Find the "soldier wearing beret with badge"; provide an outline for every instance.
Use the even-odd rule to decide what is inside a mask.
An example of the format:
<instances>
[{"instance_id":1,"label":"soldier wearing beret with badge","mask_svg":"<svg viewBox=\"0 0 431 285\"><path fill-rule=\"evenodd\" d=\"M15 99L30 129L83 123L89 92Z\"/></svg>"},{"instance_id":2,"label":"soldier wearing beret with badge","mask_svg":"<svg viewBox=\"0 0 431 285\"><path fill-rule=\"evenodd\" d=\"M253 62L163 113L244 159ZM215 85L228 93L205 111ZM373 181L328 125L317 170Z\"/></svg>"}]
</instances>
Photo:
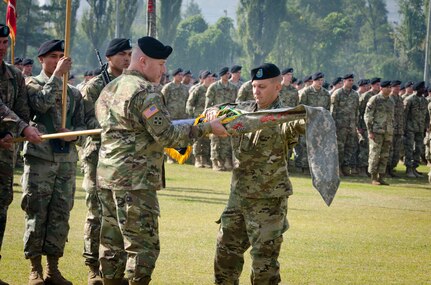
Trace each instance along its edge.
<instances>
[{"instance_id":1,"label":"soldier wearing beret with badge","mask_svg":"<svg viewBox=\"0 0 431 285\"><path fill-rule=\"evenodd\" d=\"M29 278L29 284L73 284L62 276L58 268L59 258L63 256L66 241L68 236L70 212L73 206L76 180L76 170L78 155L75 144L77 137L70 137L62 139L49 140L37 145L27 141L24 146L24 170L22 178L23 195L21 206L25 213L24 253L26 258L31 260L31 270ZM86 129L81 94L75 87L68 85L67 90L67 105L66 128L61 127L63 75L71 70L72 58L64 56L64 40L50 40L41 44L38 50L38 60L42 67L41 73L37 76L26 78L29 104L32 112L31 125L36 126L41 133L53 133L82 130ZM42 255L47 255L47 266L44 278L41 260Z\"/></svg>"},{"instance_id":2,"label":"soldier wearing beret with badge","mask_svg":"<svg viewBox=\"0 0 431 285\"><path fill-rule=\"evenodd\" d=\"M99 248L101 220L101 207L99 198L97 194L97 172L96 174L100 144L100 137L92 136L87 136L82 149L82 167L84 172L83 187L86 193L86 205L88 210L84 226L84 250L83 255L85 259L85 264L89 266L88 285L102 284L102 280L99 273ZM122 74L123 70L128 68L131 58L132 48L130 40L125 38L114 38L109 43L105 55L107 62L107 72L110 82ZM82 87L81 91L83 99L85 118L87 129L98 129L100 126L95 114L95 104L106 84L101 73L91 79Z\"/></svg>"},{"instance_id":3,"label":"soldier wearing beret with badge","mask_svg":"<svg viewBox=\"0 0 431 285\"><path fill-rule=\"evenodd\" d=\"M217 135L226 136L227 132L218 120L193 126L187 125L173 125L170 115L163 101L162 95L157 91L155 86L166 71L165 65L167 57L171 54L172 48L151 37L143 37L138 40L138 46L133 49L130 67L104 88L96 104L96 117L102 128L97 178L100 189L99 195L102 206L102 220L100 242L100 257L101 269L105 285L121 284L125 269L130 285L149 284L160 250L158 229L159 205L156 191L162 188L162 166L164 155L164 147L183 147L212 132Z\"/></svg>"},{"instance_id":4,"label":"soldier wearing beret with badge","mask_svg":"<svg viewBox=\"0 0 431 285\"><path fill-rule=\"evenodd\" d=\"M244 253L251 246L252 265L251 284L278 284L281 280L278 258L283 240L283 234L289 227L287 216L288 198L292 193L292 188L287 169L287 153L298 140L298 135L305 132L305 120L296 120L279 126L241 135L237 140L233 140L233 148L234 156L238 163L233 170L230 195L227 205L220 218L220 229L218 233L214 266L216 284L238 284L244 261ZM279 99L278 94L281 89L281 77L279 68L269 62L251 70L253 90L255 101L239 102L236 108L250 112L271 109L282 108L283 106Z\"/></svg>"}]
</instances>

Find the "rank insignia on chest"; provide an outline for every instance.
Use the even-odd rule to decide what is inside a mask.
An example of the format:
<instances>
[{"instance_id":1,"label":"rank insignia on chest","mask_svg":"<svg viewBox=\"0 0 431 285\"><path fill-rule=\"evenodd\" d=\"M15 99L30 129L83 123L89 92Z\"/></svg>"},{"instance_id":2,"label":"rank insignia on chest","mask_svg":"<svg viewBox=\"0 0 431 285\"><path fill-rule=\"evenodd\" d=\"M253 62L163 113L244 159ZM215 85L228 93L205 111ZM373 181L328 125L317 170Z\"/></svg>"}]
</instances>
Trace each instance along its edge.
<instances>
[{"instance_id":1,"label":"rank insignia on chest","mask_svg":"<svg viewBox=\"0 0 431 285\"><path fill-rule=\"evenodd\" d=\"M151 106L144 110L143 115L148 119L154 115L155 114L159 112L159 110L155 105L151 105Z\"/></svg>"}]
</instances>

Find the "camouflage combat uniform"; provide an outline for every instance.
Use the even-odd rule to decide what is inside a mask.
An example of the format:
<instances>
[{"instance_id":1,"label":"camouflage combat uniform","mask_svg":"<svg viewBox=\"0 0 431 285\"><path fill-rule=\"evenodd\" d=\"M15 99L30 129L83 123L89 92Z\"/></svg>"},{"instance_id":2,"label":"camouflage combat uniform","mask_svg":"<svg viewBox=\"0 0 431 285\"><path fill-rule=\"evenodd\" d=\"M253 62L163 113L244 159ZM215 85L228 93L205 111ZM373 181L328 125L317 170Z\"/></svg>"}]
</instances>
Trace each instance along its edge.
<instances>
[{"instance_id":1,"label":"camouflage combat uniform","mask_svg":"<svg viewBox=\"0 0 431 285\"><path fill-rule=\"evenodd\" d=\"M368 167L369 149L369 140L367 131L367 127L364 119L366 107L368 102L371 97L379 93L379 91L370 90L360 95L359 100L359 106L358 137L359 146L358 155L358 167L364 167L362 168Z\"/></svg>"},{"instance_id":2,"label":"camouflage combat uniform","mask_svg":"<svg viewBox=\"0 0 431 285\"><path fill-rule=\"evenodd\" d=\"M186 106L187 113L193 118L195 118L202 114L205 108L205 96L208 88L202 84L195 88L190 93ZM210 154L210 139L207 137L202 137L196 141L193 145L193 154L202 164L202 166L211 167Z\"/></svg>"},{"instance_id":3,"label":"camouflage combat uniform","mask_svg":"<svg viewBox=\"0 0 431 285\"><path fill-rule=\"evenodd\" d=\"M252 85L252 81L250 80L244 83L243 83L239 89L236 100L236 102L240 102L245 101L254 100Z\"/></svg>"},{"instance_id":4,"label":"camouflage combat uniform","mask_svg":"<svg viewBox=\"0 0 431 285\"><path fill-rule=\"evenodd\" d=\"M32 258L42 255L58 257L63 256L65 244L68 236L70 211L74 203L75 186L78 155L74 142L66 142L59 139L45 141L37 145L27 142L24 146L24 172L22 177L23 193L21 206L25 213L24 253L26 258ZM31 121L31 125L37 127L40 133L53 133L61 127L62 91L62 80L54 76L49 77L42 71L39 76L28 78L26 83L30 108L34 116ZM68 85L66 128L70 130L85 130L84 115L81 94L75 87Z\"/></svg>"},{"instance_id":5,"label":"camouflage combat uniform","mask_svg":"<svg viewBox=\"0 0 431 285\"><path fill-rule=\"evenodd\" d=\"M335 91L331 96L331 113L335 121L337 130L337 138L339 161L339 166L343 168L343 173L347 174L345 168L348 167L356 168L355 161L355 153L357 142L357 125L358 119L359 97L358 93L352 89L347 91L343 86Z\"/></svg>"},{"instance_id":6,"label":"camouflage combat uniform","mask_svg":"<svg viewBox=\"0 0 431 285\"><path fill-rule=\"evenodd\" d=\"M188 117L186 113L186 104L189 94L188 89L185 85L181 83L177 84L173 82L171 82L163 86L162 93L168 110L172 119L174 120L181 119L185 119Z\"/></svg>"},{"instance_id":7,"label":"camouflage combat uniform","mask_svg":"<svg viewBox=\"0 0 431 285\"><path fill-rule=\"evenodd\" d=\"M392 144L393 130L394 102L390 96L386 97L380 93L370 98L367 104L365 112L364 119L367 127L368 133L374 133L374 140L370 139L368 168L368 172L372 175L380 174L385 175L389 154L389 150Z\"/></svg>"},{"instance_id":8,"label":"camouflage combat uniform","mask_svg":"<svg viewBox=\"0 0 431 285\"><path fill-rule=\"evenodd\" d=\"M12 66L2 62L0 66L0 139L9 133L14 137L18 137L28 125L27 123L30 115L27 99L27 92L25 87L24 78L19 70ZM1 250L7 219L7 210L13 199L13 170L15 153L15 149L10 150L0 148L0 250Z\"/></svg>"},{"instance_id":9,"label":"camouflage combat uniform","mask_svg":"<svg viewBox=\"0 0 431 285\"><path fill-rule=\"evenodd\" d=\"M230 170L233 164L232 157L231 137L223 138L211 136L211 157L212 163L214 168L221 170ZM223 81L219 80L209 86L206 94L205 109L222 103L234 103L237 95L237 87L228 81L226 85L221 82Z\"/></svg>"},{"instance_id":10,"label":"camouflage combat uniform","mask_svg":"<svg viewBox=\"0 0 431 285\"><path fill-rule=\"evenodd\" d=\"M283 238L283 234L289 227L287 216L287 204L288 196L292 194L292 186L288 175L286 158L287 152L297 141L299 133L303 133L305 124L304 120L299 120L254 132L241 135L239 139L234 141L233 147L235 157L238 161L238 165L234 167L233 171L229 201L220 218L221 225L218 233L214 267L216 284L237 284L244 262L243 254L251 245L252 267L251 284L277 284L281 281L278 258ZM253 112L258 110L257 103L249 101L238 104L237 108ZM268 109L282 108L281 102L277 98Z\"/></svg>"},{"instance_id":11,"label":"camouflage combat uniform","mask_svg":"<svg viewBox=\"0 0 431 285\"><path fill-rule=\"evenodd\" d=\"M403 138L405 126L404 113L404 105L401 96L397 95L390 95L394 102L394 125L393 140L389 155L388 168L392 170L396 167L400 159L402 150L404 145Z\"/></svg>"},{"instance_id":12,"label":"camouflage combat uniform","mask_svg":"<svg viewBox=\"0 0 431 285\"><path fill-rule=\"evenodd\" d=\"M326 110L330 110L331 101L329 92L323 87L319 90L316 90L313 86L309 86L301 90L299 97L299 104L301 104L313 107L322 107L326 109ZM298 144L295 148L295 163L296 167L301 168L304 170L309 168L308 164L306 143L305 142L305 137L301 136Z\"/></svg>"},{"instance_id":13,"label":"camouflage combat uniform","mask_svg":"<svg viewBox=\"0 0 431 285\"><path fill-rule=\"evenodd\" d=\"M122 75L114 80L104 88L96 104L96 117L103 129L101 140L97 177L103 214L102 221L100 243L100 261L103 276L108 279L122 278L125 269L130 281L150 280L160 249L158 230L159 205L156 191L160 189L162 184L162 175L163 151L164 147L183 147L189 144L191 140L201 137L209 133L212 127L207 123L192 127L187 125L173 125L170 119L170 115L163 101L161 93L156 92L156 88L137 71L125 70Z\"/></svg>"},{"instance_id":14,"label":"camouflage combat uniform","mask_svg":"<svg viewBox=\"0 0 431 285\"><path fill-rule=\"evenodd\" d=\"M87 213L84 225L84 248L83 255L86 265L98 266L100 233L101 215L101 207L97 191L97 178L96 174L98 159L98 155L100 147L100 137L96 136L87 136L83 144L81 154L82 167L84 174L83 183L82 187L86 193L85 199L87 208ZM105 85L102 74L91 79L82 87L81 91L83 98L84 113L85 117L85 122L87 129L98 129L100 126L95 116L95 103ZM111 72L107 72L111 81L115 78Z\"/></svg>"},{"instance_id":15,"label":"camouflage combat uniform","mask_svg":"<svg viewBox=\"0 0 431 285\"><path fill-rule=\"evenodd\" d=\"M238 80L236 83L231 80L233 79L229 79L229 82L233 84L237 89L238 91L239 89L243 84L243 81L242 80Z\"/></svg>"},{"instance_id":16,"label":"camouflage combat uniform","mask_svg":"<svg viewBox=\"0 0 431 285\"><path fill-rule=\"evenodd\" d=\"M425 155L427 156L427 158L430 168L430 170L428 174L428 180L430 184L431 182L431 138L430 134L431 130L431 120L430 120L428 128L428 134L427 138L428 138L425 143L427 146L427 150L428 150ZM428 113L431 119L431 101L428 105Z\"/></svg>"},{"instance_id":17,"label":"camouflage combat uniform","mask_svg":"<svg viewBox=\"0 0 431 285\"><path fill-rule=\"evenodd\" d=\"M299 97L297 89L292 86L291 84L288 86L282 84L282 87L280 91L279 96L282 106L287 107L296 107L299 103Z\"/></svg>"},{"instance_id":18,"label":"camouflage combat uniform","mask_svg":"<svg viewBox=\"0 0 431 285\"><path fill-rule=\"evenodd\" d=\"M404 163L407 168L412 168L414 169L418 167L420 163L420 157L423 151L424 132L426 128L427 107L428 103L426 99L422 96L417 96L415 92L404 100L405 128L405 133L404 150L405 152Z\"/></svg>"}]
</instances>

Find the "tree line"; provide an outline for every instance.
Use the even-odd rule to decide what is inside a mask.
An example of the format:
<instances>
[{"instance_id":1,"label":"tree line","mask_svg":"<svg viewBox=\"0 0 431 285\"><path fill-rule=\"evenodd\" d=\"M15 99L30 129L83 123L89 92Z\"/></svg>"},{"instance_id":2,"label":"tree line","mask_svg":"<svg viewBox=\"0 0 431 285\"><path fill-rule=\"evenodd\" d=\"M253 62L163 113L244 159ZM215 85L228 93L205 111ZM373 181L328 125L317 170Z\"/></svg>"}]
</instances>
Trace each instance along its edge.
<instances>
[{"instance_id":1,"label":"tree line","mask_svg":"<svg viewBox=\"0 0 431 285\"><path fill-rule=\"evenodd\" d=\"M206 21L197 3L191 0L184 6L183 0L157 0L157 31L160 41L173 46L174 52L168 62L168 70L180 67L192 70L195 74L204 69L216 71L222 67L240 63L247 70L265 61L274 62L282 68L290 66L295 68L295 76L300 77L322 70L328 79L352 71L359 77L380 76L387 79L422 80L425 56L427 16L429 0L398 0L400 20L390 24L385 0L276 0L239 0L236 15L236 26L233 18L220 17L216 23L210 24ZM71 50L76 74L98 66L94 52L95 47L103 52L109 40L115 36L116 15L119 15L119 36L135 39L146 34L146 0L119 0L119 13L116 13L116 0L86 0L86 6L79 18L77 12L83 1L72 0L72 13ZM48 0L42 5L36 0L21 0L16 4L18 9L16 56L35 58L39 44L48 38L64 38L65 0ZM6 4L0 1L0 9L6 11ZM244 71L244 78L249 75Z\"/></svg>"}]
</instances>

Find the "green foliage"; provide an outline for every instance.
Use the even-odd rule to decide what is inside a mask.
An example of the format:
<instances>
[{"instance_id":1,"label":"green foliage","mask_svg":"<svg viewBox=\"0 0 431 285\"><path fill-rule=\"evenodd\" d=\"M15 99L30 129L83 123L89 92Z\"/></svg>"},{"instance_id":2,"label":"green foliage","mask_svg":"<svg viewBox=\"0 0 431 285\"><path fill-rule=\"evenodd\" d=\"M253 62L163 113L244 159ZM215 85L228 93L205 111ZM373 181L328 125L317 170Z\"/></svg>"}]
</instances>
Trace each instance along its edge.
<instances>
[{"instance_id":1,"label":"green foliage","mask_svg":"<svg viewBox=\"0 0 431 285\"><path fill-rule=\"evenodd\" d=\"M188 1L187 5L183 13L182 14L182 18L184 19L193 16L198 15L202 15L202 13L201 9L197 3L193 0L189 1Z\"/></svg>"},{"instance_id":2,"label":"green foliage","mask_svg":"<svg viewBox=\"0 0 431 285\"><path fill-rule=\"evenodd\" d=\"M181 22L181 10L182 0L158 0L157 3L157 8L159 12L160 17L157 17L158 23L158 29L157 33L160 40L165 43L172 43L175 37L177 25Z\"/></svg>"},{"instance_id":3,"label":"green foliage","mask_svg":"<svg viewBox=\"0 0 431 285\"><path fill-rule=\"evenodd\" d=\"M138 12L139 2L138 0L120 0L119 3L119 17L118 21L119 25L119 38L132 38L132 32L131 27L135 19ZM112 7L115 7L116 1L118 0L110 0ZM111 38L115 37L115 29L113 29ZM116 16L116 13L114 13L113 19L115 19L114 23L117 22ZM116 25L111 25L114 26Z\"/></svg>"}]
</instances>

